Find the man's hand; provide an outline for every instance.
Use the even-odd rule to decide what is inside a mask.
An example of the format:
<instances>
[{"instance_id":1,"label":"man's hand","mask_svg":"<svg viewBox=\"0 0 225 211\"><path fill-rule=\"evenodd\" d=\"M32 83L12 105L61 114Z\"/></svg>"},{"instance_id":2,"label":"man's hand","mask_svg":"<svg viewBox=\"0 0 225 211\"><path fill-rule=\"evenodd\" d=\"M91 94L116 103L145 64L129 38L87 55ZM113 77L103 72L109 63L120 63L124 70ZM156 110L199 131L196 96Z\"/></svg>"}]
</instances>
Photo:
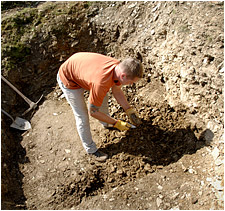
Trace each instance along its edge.
<instances>
[{"instance_id":1,"label":"man's hand","mask_svg":"<svg viewBox=\"0 0 225 211\"><path fill-rule=\"evenodd\" d=\"M136 112L133 108L130 108L125 111L129 118L132 124L136 125L140 125L142 123L141 120Z\"/></svg>"},{"instance_id":2,"label":"man's hand","mask_svg":"<svg viewBox=\"0 0 225 211\"><path fill-rule=\"evenodd\" d=\"M122 120L118 120L114 125L113 127L119 129L121 131L129 130L129 129L131 126L129 123L121 121Z\"/></svg>"}]
</instances>

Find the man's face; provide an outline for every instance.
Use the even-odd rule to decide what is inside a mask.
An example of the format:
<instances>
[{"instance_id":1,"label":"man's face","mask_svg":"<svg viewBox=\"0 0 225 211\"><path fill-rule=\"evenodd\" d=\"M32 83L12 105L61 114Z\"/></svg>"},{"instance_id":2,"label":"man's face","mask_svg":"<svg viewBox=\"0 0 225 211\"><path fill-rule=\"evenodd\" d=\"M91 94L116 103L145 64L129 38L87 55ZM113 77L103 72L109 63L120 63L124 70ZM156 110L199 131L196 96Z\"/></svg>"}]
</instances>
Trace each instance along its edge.
<instances>
[{"instance_id":1,"label":"man's face","mask_svg":"<svg viewBox=\"0 0 225 211\"><path fill-rule=\"evenodd\" d=\"M121 76L121 84L124 85L132 85L132 84L137 82L139 79L140 78L136 77L133 79L128 78L126 75L126 73L123 73Z\"/></svg>"}]
</instances>

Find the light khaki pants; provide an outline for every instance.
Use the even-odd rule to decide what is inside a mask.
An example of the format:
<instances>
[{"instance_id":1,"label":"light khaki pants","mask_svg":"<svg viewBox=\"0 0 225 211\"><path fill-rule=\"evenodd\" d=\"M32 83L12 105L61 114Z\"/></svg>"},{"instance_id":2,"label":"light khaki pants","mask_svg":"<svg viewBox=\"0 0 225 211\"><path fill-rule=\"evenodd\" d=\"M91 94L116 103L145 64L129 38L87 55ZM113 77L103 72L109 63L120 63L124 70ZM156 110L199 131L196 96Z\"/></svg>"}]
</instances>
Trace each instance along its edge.
<instances>
[{"instance_id":1,"label":"light khaki pants","mask_svg":"<svg viewBox=\"0 0 225 211\"><path fill-rule=\"evenodd\" d=\"M87 153L93 153L97 151L97 149L96 145L93 140L92 137L90 129L89 116L86 103L85 104L84 95L84 90L83 88L77 89L70 89L66 88L62 82L59 77L59 75L57 75L57 81L65 96L72 109L73 113L75 117L76 124L78 133L82 142L83 146L85 149ZM100 109L100 111L106 113L108 116L108 96L107 94ZM107 126L107 123L101 122L104 126Z\"/></svg>"}]
</instances>

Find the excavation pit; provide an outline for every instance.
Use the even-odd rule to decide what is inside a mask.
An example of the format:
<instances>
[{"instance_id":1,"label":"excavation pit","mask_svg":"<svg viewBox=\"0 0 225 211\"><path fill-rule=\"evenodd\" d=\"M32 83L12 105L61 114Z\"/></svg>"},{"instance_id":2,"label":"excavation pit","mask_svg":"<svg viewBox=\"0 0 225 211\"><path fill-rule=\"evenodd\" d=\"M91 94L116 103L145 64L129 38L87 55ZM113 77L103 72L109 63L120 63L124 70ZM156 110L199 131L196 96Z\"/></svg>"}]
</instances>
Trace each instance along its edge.
<instances>
[{"instance_id":1,"label":"excavation pit","mask_svg":"<svg viewBox=\"0 0 225 211\"><path fill-rule=\"evenodd\" d=\"M219 140L223 119L219 117L223 107L220 101L222 93L222 73L209 75L214 64L221 65L223 21L219 21L222 5L218 3L163 3L151 2L147 3L121 2L114 3L62 2L45 2L30 9L24 8L11 10L15 16L8 11L2 15L2 74L29 98L36 102L40 96L45 94L37 109L25 116L31 123L32 129L24 133L10 128L10 120L2 115L2 209L176 209L209 209L214 208L223 209L220 198L221 189L216 196L205 179L213 176L211 170L214 162L209 150L215 145L221 150ZM65 99L61 97L61 93L56 81L56 75L60 65L70 56L77 51L88 51L101 53L121 59L132 56L142 60L145 67L144 79L133 86L127 86L123 89L129 101L138 111L142 119L142 125L127 132L104 129L97 120L90 118L91 127L93 138L100 149L109 154L109 159L104 163L98 163L88 158L82 146L75 128L75 122L72 111ZM204 50L202 43L207 46L208 41L204 40L198 44L199 35L188 25L183 25L179 18L184 18L196 28L201 21L189 17L205 17L205 11L209 12L213 30L217 35L214 45L215 55L204 67L205 75L195 67L186 61L184 57L197 62L202 59L199 52ZM15 116L22 114L29 106L2 81L2 107ZM213 93L216 106L212 108L210 102L202 98L201 107L187 105L192 99L188 98L188 92L190 96L194 88L204 95L206 89ZM109 103L111 116L128 121L127 117L110 93ZM206 123L210 115L218 120L217 130L206 128ZM154 31L146 28L146 36L142 35L141 24L152 18L151 26L155 26ZM168 50L176 45L179 39L178 51L173 54ZM189 67L178 69L179 59ZM216 174L217 179L224 176L221 170ZM161 30L159 20L163 21L165 30ZM188 74L197 81L189 84L190 80ZM193 45L193 35L197 41L196 49ZM120 22L121 14L125 14L126 18ZM184 13L189 6L191 15ZM179 86L177 91L174 95L174 87ZM173 31L178 31L178 40ZM192 29L192 38L188 35ZM208 53L205 57L212 58ZM204 39L210 39L205 34ZM151 10L153 16L149 17ZM21 28L14 30L16 26ZM216 137L217 142L212 140Z\"/></svg>"}]
</instances>

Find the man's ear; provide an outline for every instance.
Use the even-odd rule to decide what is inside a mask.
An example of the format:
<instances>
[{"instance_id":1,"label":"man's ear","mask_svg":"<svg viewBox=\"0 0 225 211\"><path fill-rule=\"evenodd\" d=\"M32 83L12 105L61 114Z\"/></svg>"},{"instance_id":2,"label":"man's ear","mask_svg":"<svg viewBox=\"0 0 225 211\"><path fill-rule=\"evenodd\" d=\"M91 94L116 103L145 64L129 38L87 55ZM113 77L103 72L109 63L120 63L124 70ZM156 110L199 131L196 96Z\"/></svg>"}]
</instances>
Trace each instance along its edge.
<instances>
[{"instance_id":1,"label":"man's ear","mask_svg":"<svg viewBox=\"0 0 225 211\"><path fill-rule=\"evenodd\" d=\"M121 73L121 77L123 80L126 76L126 73Z\"/></svg>"}]
</instances>

